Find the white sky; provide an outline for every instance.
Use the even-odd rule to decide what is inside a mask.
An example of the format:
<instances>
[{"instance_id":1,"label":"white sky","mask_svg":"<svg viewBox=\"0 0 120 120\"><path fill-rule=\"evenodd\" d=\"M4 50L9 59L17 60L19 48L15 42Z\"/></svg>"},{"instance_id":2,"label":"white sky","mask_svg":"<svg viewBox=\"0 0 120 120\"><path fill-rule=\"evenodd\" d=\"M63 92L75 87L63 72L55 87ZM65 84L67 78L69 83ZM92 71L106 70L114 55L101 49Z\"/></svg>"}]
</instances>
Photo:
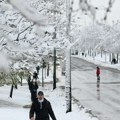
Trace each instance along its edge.
<instances>
[{"instance_id":1,"label":"white sky","mask_svg":"<svg viewBox=\"0 0 120 120\"><path fill-rule=\"evenodd\" d=\"M104 9L108 7L108 1L110 0L89 0L90 4L94 6L99 8L99 10L97 10L96 17L97 20L99 21L103 19L104 18L104 14L105 10ZM120 0L115 0L115 3L114 3L110 13L108 13L107 20L108 24L111 24L109 25L113 24L113 21L116 22L119 20L120 20L120 13L119 15L120 11ZM74 0L74 9L78 9L79 7L78 2L79 4L79 0ZM87 21L88 23L90 18L88 19L87 17Z\"/></svg>"},{"instance_id":2,"label":"white sky","mask_svg":"<svg viewBox=\"0 0 120 120\"><path fill-rule=\"evenodd\" d=\"M110 13L109 12L107 20L109 24L112 24L113 21L116 22L118 21L116 20L120 20L120 13L119 15L120 9L120 0L115 0L115 3L114 3ZM97 19L103 19L103 12L105 11L103 11L107 6L108 8L108 1L110 0L91 0L92 3L90 4L96 4L94 5L100 7L100 12L96 12L99 13L97 15Z\"/></svg>"}]
</instances>

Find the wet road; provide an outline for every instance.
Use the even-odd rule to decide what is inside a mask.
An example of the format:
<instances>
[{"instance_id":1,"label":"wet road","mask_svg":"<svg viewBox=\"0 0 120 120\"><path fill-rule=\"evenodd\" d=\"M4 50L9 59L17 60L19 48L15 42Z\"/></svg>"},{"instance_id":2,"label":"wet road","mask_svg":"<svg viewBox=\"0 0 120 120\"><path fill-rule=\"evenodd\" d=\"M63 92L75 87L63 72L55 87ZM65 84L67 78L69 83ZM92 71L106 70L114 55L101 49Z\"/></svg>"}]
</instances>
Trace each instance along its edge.
<instances>
[{"instance_id":1,"label":"wet road","mask_svg":"<svg viewBox=\"0 0 120 120\"><path fill-rule=\"evenodd\" d=\"M72 66L72 96L74 97L85 107L92 110L92 113L97 116L100 120L120 120L120 71L115 70L108 68L100 67L101 71L101 75L100 76L101 80L100 81L100 85L97 85L96 76L96 65L90 63L81 59L72 57L72 62L71 68Z\"/></svg>"}]
</instances>

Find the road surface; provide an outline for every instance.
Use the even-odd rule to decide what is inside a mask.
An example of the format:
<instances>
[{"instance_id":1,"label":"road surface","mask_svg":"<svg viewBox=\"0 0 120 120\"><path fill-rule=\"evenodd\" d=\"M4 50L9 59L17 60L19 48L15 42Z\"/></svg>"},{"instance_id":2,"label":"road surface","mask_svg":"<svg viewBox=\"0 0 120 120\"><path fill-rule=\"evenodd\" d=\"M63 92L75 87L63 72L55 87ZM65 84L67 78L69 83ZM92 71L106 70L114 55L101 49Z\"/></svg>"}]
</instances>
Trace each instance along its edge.
<instances>
[{"instance_id":1,"label":"road surface","mask_svg":"<svg viewBox=\"0 0 120 120\"><path fill-rule=\"evenodd\" d=\"M100 78L101 78L100 82L100 86L97 86L96 77L96 65L90 63L79 58L72 57L71 63L73 64L71 66L72 70L72 74L71 78L72 84L72 96L78 100L79 100L80 104L89 109L91 109L93 114L97 116L100 120L120 120L120 71L111 69L110 68L100 67L101 71L101 73Z\"/></svg>"}]
</instances>

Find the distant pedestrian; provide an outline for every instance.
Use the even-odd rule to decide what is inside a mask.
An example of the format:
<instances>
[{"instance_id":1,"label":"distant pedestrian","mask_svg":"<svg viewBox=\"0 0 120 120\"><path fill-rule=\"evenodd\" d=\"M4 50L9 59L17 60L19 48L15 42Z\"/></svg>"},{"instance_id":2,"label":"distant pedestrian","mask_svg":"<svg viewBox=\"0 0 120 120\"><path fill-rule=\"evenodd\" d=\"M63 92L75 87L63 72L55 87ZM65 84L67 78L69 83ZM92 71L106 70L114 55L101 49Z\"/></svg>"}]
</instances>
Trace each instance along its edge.
<instances>
[{"instance_id":1,"label":"distant pedestrian","mask_svg":"<svg viewBox=\"0 0 120 120\"><path fill-rule=\"evenodd\" d=\"M36 80L38 79L38 75L36 71L34 71L33 75L33 79L37 79Z\"/></svg>"},{"instance_id":2,"label":"distant pedestrian","mask_svg":"<svg viewBox=\"0 0 120 120\"><path fill-rule=\"evenodd\" d=\"M38 65L36 68L37 74L39 75L40 66Z\"/></svg>"},{"instance_id":3,"label":"distant pedestrian","mask_svg":"<svg viewBox=\"0 0 120 120\"><path fill-rule=\"evenodd\" d=\"M97 81L101 80L100 79L100 69L97 65L96 71Z\"/></svg>"},{"instance_id":4,"label":"distant pedestrian","mask_svg":"<svg viewBox=\"0 0 120 120\"><path fill-rule=\"evenodd\" d=\"M97 87L98 89L96 90L99 90L100 84L100 69L97 65L96 71L97 81Z\"/></svg>"},{"instance_id":5,"label":"distant pedestrian","mask_svg":"<svg viewBox=\"0 0 120 120\"><path fill-rule=\"evenodd\" d=\"M116 62L118 61L114 58L113 57L111 64L113 63L114 64L118 63Z\"/></svg>"},{"instance_id":6,"label":"distant pedestrian","mask_svg":"<svg viewBox=\"0 0 120 120\"><path fill-rule=\"evenodd\" d=\"M38 97L37 101L33 102L31 108L30 109L29 116L30 120L50 120L50 118L51 116L52 120L56 120L56 118L52 109L50 102L45 98L44 97L44 93L41 91L38 92ZM35 113L35 117L34 119L34 115ZM49 116L50 114L50 117Z\"/></svg>"},{"instance_id":7,"label":"distant pedestrian","mask_svg":"<svg viewBox=\"0 0 120 120\"><path fill-rule=\"evenodd\" d=\"M33 102L37 100L37 93L38 85L36 80L34 78L33 80L29 82L29 88L31 95L31 101Z\"/></svg>"},{"instance_id":8,"label":"distant pedestrian","mask_svg":"<svg viewBox=\"0 0 120 120\"><path fill-rule=\"evenodd\" d=\"M45 68L46 67L46 63L44 59L42 59L42 65L43 63L42 67Z\"/></svg>"}]
</instances>

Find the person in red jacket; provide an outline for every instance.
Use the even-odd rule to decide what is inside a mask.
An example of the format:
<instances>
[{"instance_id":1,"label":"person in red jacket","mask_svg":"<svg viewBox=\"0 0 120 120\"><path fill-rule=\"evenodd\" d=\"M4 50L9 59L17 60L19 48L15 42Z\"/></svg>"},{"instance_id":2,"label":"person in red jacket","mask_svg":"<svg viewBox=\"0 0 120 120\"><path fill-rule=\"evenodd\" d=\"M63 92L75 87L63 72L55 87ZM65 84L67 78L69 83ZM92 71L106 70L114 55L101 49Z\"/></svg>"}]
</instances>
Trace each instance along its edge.
<instances>
[{"instance_id":1,"label":"person in red jacket","mask_svg":"<svg viewBox=\"0 0 120 120\"><path fill-rule=\"evenodd\" d=\"M97 91L100 91L100 69L97 65L96 71L97 81Z\"/></svg>"},{"instance_id":2,"label":"person in red jacket","mask_svg":"<svg viewBox=\"0 0 120 120\"><path fill-rule=\"evenodd\" d=\"M98 81L100 81L100 68L97 66L96 72L97 80Z\"/></svg>"}]
</instances>

